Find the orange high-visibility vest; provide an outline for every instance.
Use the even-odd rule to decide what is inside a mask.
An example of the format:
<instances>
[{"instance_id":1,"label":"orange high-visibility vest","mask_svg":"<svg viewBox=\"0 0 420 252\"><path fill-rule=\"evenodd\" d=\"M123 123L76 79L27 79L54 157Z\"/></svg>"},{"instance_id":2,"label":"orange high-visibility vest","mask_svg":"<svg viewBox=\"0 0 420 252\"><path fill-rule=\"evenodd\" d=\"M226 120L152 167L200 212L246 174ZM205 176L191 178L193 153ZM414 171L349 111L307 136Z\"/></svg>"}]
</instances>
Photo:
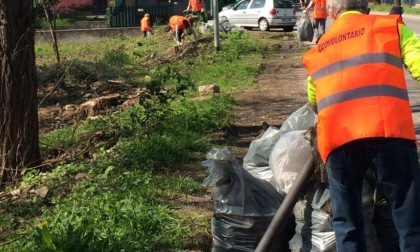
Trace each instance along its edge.
<instances>
[{"instance_id":1,"label":"orange high-visibility vest","mask_svg":"<svg viewBox=\"0 0 420 252\"><path fill-rule=\"evenodd\" d=\"M328 13L326 7L327 1L325 0L313 0L313 5L314 10L312 13L312 17L315 19L325 19L328 17Z\"/></svg>"},{"instance_id":2,"label":"orange high-visibility vest","mask_svg":"<svg viewBox=\"0 0 420 252\"><path fill-rule=\"evenodd\" d=\"M141 20L141 25L140 23L141 29L142 32L148 31L150 31L153 29L150 26L150 18L148 17L143 17Z\"/></svg>"},{"instance_id":3,"label":"orange high-visibility vest","mask_svg":"<svg viewBox=\"0 0 420 252\"><path fill-rule=\"evenodd\" d=\"M190 9L195 12L201 11L203 7L203 3L202 0L189 0Z\"/></svg>"},{"instance_id":4,"label":"orange high-visibility vest","mask_svg":"<svg viewBox=\"0 0 420 252\"><path fill-rule=\"evenodd\" d=\"M318 122L317 131L319 152L325 163L331 151L344 144L354 140L372 137L393 137L413 140L416 144L416 137L404 74L399 42L398 22L402 22L397 15L380 16L376 15L352 14L345 14L337 19L329 30L321 38L316 47L312 49L303 56L303 63L311 76L315 88L318 112Z\"/></svg>"},{"instance_id":5,"label":"orange high-visibility vest","mask_svg":"<svg viewBox=\"0 0 420 252\"><path fill-rule=\"evenodd\" d=\"M175 15L171 17L169 21L169 24L173 32L174 31L176 30L176 25L178 25L178 29L180 29L184 30L185 28L183 24L184 19L185 20L191 25L189 19L183 16L177 15Z\"/></svg>"}]
</instances>

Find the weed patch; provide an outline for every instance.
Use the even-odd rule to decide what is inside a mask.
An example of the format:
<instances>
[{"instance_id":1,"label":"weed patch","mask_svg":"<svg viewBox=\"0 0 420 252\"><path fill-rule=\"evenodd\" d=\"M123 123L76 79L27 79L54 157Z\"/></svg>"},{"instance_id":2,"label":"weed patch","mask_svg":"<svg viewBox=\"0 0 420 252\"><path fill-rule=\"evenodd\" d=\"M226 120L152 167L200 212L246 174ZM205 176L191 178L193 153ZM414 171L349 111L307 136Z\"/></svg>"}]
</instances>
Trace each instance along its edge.
<instances>
[{"instance_id":1,"label":"weed patch","mask_svg":"<svg viewBox=\"0 0 420 252\"><path fill-rule=\"evenodd\" d=\"M198 45L198 56L180 58L172 53L173 40L164 35L152 37L148 40L136 38L119 38L91 45L59 45L65 72L66 84L75 89L80 87L85 92L93 87L93 81L109 86L109 80L122 79L124 85L140 89L137 103L124 110L115 108L100 116L84 121L73 120L67 124L57 124L57 129L41 136L42 155L45 161L43 169L27 171L23 174L21 183L1 194L0 223L0 243L3 251L176 251L190 249L202 249L203 243L197 242L196 235L209 236L209 218L194 212L183 213L175 205L174 201L203 196L206 190L202 184L191 177L178 175L186 163L203 158L205 153L212 145L210 134L230 125L230 113L236 102L228 91L244 89L254 83L264 53L259 46L265 42L236 31L222 36L222 50L219 54L211 50L211 40ZM54 54L45 46L38 46L36 52L41 86L60 78L54 71ZM196 99L198 85L216 84L221 86L223 92L201 99ZM44 196L35 193L41 186L48 189ZM40 106L51 104L55 101L44 95L45 101ZM71 101L75 103L84 101L80 97ZM21 190L13 194L8 193L16 189Z\"/></svg>"}]
</instances>

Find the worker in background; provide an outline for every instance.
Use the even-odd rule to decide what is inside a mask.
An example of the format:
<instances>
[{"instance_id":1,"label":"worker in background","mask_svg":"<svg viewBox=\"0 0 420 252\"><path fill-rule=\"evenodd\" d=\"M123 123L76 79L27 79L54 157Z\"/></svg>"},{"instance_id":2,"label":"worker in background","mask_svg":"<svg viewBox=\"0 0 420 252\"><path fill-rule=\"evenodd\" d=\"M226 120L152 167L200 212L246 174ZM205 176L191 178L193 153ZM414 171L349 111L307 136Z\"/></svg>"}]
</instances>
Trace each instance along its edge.
<instances>
[{"instance_id":1,"label":"worker in background","mask_svg":"<svg viewBox=\"0 0 420 252\"><path fill-rule=\"evenodd\" d=\"M332 223L335 232L337 251L352 252L366 252L366 243L363 229L362 192L363 179L367 169L372 167L377 184L391 209L393 221L398 232L400 251L420 251L420 167L416 145L417 141L404 73L404 65L415 80L420 81L420 40L412 30L405 26L399 15L369 15L368 0L328 0L327 7L329 15L334 21L331 27L320 39L314 48L303 55L303 63L309 72L308 83L308 100L318 112L317 134L319 151L327 169L333 214ZM386 244L381 244L382 248L386 250Z\"/></svg>"},{"instance_id":2,"label":"worker in background","mask_svg":"<svg viewBox=\"0 0 420 252\"><path fill-rule=\"evenodd\" d=\"M190 20L186 17L179 15L174 15L170 18L168 27L166 28L166 32L170 31L171 30L174 32L177 45L182 45L182 37L188 35L193 34L196 43L198 41L198 37L194 29L191 24Z\"/></svg>"},{"instance_id":3,"label":"worker in background","mask_svg":"<svg viewBox=\"0 0 420 252\"><path fill-rule=\"evenodd\" d=\"M189 0L189 3L187 8L184 12L184 13L188 13L190 10L193 15L197 15L199 18L199 20L204 21L202 22L207 23L207 20L205 12L205 5L204 0Z\"/></svg>"},{"instance_id":4,"label":"worker in background","mask_svg":"<svg viewBox=\"0 0 420 252\"><path fill-rule=\"evenodd\" d=\"M302 9L303 9L307 8L305 7L308 6L308 4L306 0L300 0L300 4Z\"/></svg>"},{"instance_id":5,"label":"worker in background","mask_svg":"<svg viewBox=\"0 0 420 252\"><path fill-rule=\"evenodd\" d=\"M147 12L141 20L140 23L140 27L142 34L143 32L143 37L149 36L148 35L149 33L153 35L153 29L151 25L150 24L150 16Z\"/></svg>"},{"instance_id":6,"label":"worker in background","mask_svg":"<svg viewBox=\"0 0 420 252\"><path fill-rule=\"evenodd\" d=\"M312 16L314 20L313 23L314 32L315 32L314 37L316 42L318 41L321 36L325 33L326 27L326 22L328 15L327 9L326 7L327 1L325 0L311 0L307 7L302 11L305 13L310 9L313 8Z\"/></svg>"}]
</instances>

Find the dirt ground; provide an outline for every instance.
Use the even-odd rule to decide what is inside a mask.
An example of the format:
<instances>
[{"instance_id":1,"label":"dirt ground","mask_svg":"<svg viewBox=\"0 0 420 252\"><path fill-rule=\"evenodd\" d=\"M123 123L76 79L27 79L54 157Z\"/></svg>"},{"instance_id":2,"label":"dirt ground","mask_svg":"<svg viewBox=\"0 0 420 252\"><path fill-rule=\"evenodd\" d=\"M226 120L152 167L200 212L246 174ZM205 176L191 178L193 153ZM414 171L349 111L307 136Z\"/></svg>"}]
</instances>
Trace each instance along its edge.
<instances>
[{"instance_id":1,"label":"dirt ground","mask_svg":"<svg viewBox=\"0 0 420 252\"><path fill-rule=\"evenodd\" d=\"M284 33L280 31L264 32L254 30L250 32L255 36L263 36L272 40L271 45L266 48L266 56L260 67L261 71L257 77L256 85L251 89L232 93L238 104L233 113L231 127L214 133L215 147L226 146L241 164L252 140L256 139L261 135L268 125L279 127L288 116L306 103L306 79L307 73L301 62L301 55L307 46L299 42L296 38L284 37ZM74 105L62 104L57 104L53 101L49 101L50 106L41 106L39 110L40 132L49 131L78 118ZM210 224L214 206L210 187L205 194L174 199L175 208L184 211L193 211L200 216L208 219ZM201 228L198 223L190 243L190 251L211 251L212 243L212 235L209 226ZM206 168L200 164L206 159L203 156L203 160L198 160L186 165L181 175L190 176L202 183L206 175ZM50 94L52 87L46 86L40 89L39 96L41 100L44 96L55 97L63 97L61 93ZM106 87L92 87L97 91L102 89L102 95L110 94L109 90L119 87L122 83L108 83ZM82 97L86 100L95 98L98 92L89 94L81 92L75 95ZM130 92L137 92L133 90L116 90L123 93L130 98ZM75 102L71 98L68 103Z\"/></svg>"},{"instance_id":2,"label":"dirt ground","mask_svg":"<svg viewBox=\"0 0 420 252\"><path fill-rule=\"evenodd\" d=\"M306 88L306 82L307 72L301 62L301 53L306 45L296 40L290 40L284 41L279 38L279 32L265 32L253 31L254 35L261 36L272 37L274 42L272 48L269 48L265 59L261 66L261 71L257 77L256 85L251 89L237 92L233 94L237 100L238 104L233 113L232 124L230 129L224 132L216 132L218 139L217 143L219 148L224 144L236 159L242 164L242 160L248 151L249 146L252 141L260 137L268 125L279 128L286 118L292 113L307 103ZM183 208L187 211L194 211L210 218L212 217L214 205L211 195L211 189L209 189L207 194L189 198ZM212 243L212 234L199 232L191 239L192 251L211 251ZM200 182L205 178L205 167L201 166L201 161L188 165L187 174L194 177Z\"/></svg>"},{"instance_id":3,"label":"dirt ground","mask_svg":"<svg viewBox=\"0 0 420 252\"><path fill-rule=\"evenodd\" d=\"M283 42L277 53L269 53L265 59L261 66L262 71L257 77L257 82L254 89L239 92L234 95L239 103L234 112L234 130L237 134L232 143L232 146L228 146L233 155L240 160L246 153L249 147L249 143L260 135L264 129L264 123L273 126L280 127L284 120L293 112L302 106L307 102L306 89L306 80L307 74L306 69L302 67L300 54L297 54L297 50L301 48L300 42L296 41Z\"/></svg>"}]
</instances>

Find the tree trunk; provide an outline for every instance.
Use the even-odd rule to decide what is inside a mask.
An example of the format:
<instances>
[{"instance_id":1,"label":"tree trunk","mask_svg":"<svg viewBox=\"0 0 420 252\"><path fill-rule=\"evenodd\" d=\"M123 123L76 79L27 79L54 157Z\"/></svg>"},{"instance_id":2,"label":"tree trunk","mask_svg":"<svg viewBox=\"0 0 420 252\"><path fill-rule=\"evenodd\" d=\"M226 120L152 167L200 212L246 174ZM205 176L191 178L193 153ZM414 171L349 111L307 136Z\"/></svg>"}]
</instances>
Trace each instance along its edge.
<instances>
[{"instance_id":1,"label":"tree trunk","mask_svg":"<svg viewBox=\"0 0 420 252\"><path fill-rule=\"evenodd\" d=\"M34 39L34 29L33 2L26 0L1 0L0 3L0 187L13 182L20 176L23 167L33 167L39 165L41 161L39 147L38 116L37 111L37 82L35 62Z\"/></svg>"}]
</instances>

